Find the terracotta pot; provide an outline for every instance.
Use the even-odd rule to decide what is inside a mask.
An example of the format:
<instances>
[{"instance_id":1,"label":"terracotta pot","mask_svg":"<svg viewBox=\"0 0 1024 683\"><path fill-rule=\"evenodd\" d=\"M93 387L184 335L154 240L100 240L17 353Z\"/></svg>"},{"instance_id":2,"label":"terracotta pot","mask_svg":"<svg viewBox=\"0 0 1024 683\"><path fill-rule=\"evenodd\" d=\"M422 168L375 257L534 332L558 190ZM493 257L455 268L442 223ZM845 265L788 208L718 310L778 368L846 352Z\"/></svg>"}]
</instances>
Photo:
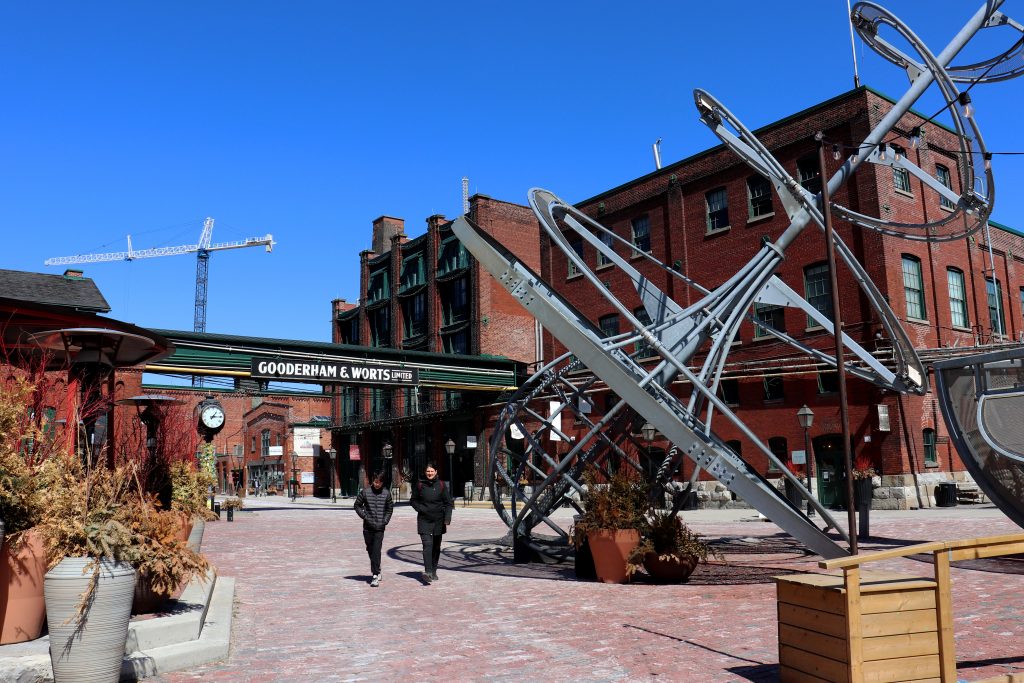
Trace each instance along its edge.
<instances>
[{"instance_id":1,"label":"terracotta pot","mask_svg":"<svg viewBox=\"0 0 1024 683\"><path fill-rule=\"evenodd\" d=\"M640 542L639 530L631 529L622 530L604 529L599 530L588 533L588 540L593 558L597 578L600 582L609 583L625 583L628 579L626 571L626 560L630 553Z\"/></svg>"},{"instance_id":2,"label":"terracotta pot","mask_svg":"<svg viewBox=\"0 0 1024 683\"><path fill-rule=\"evenodd\" d=\"M180 518L179 529L177 539L182 541L187 542L192 529L192 518L188 513L182 512L178 512L179 518Z\"/></svg>"},{"instance_id":3,"label":"terracotta pot","mask_svg":"<svg viewBox=\"0 0 1024 683\"><path fill-rule=\"evenodd\" d=\"M0 645L22 642L39 638L45 621L44 579L46 568L44 541L41 535L31 529L26 532L21 544L15 551L5 542L0 553Z\"/></svg>"},{"instance_id":4,"label":"terracotta pot","mask_svg":"<svg viewBox=\"0 0 1024 683\"><path fill-rule=\"evenodd\" d=\"M693 555L684 556L678 563L672 559L661 560L655 552L644 554L643 566L652 579L660 583L680 583L688 580L698 562L698 558Z\"/></svg>"}]
</instances>

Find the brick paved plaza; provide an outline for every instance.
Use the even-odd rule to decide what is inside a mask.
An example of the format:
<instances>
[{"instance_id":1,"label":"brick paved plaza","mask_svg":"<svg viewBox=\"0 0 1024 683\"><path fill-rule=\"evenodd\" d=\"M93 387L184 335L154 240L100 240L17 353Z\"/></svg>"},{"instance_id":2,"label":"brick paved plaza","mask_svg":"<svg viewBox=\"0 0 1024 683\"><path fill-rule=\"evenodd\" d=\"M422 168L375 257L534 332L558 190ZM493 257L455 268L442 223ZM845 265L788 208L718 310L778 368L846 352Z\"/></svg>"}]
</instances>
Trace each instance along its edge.
<instances>
[{"instance_id":1,"label":"brick paved plaza","mask_svg":"<svg viewBox=\"0 0 1024 683\"><path fill-rule=\"evenodd\" d=\"M269 498L249 501L234 523L208 524L203 548L222 574L238 578L231 658L226 662L161 677L160 681L438 681L772 681L778 674L773 574L817 570L815 561L752 511L699 511L685 514L692 527L712 539L720 539L728 564L700 568L687 585L608 585L575 581L571 565L512 565L510 552L492 543L506 531L493 510L457 508L444 546L437 584L419 582L419 546L413 510L400 504L385 538L384 579L381 588L371 588L359 521L348 505L305 507ZM959 679L969 681L1024 669L1024 575L1013 572L1014 561L1002 561L977 568L953 568L953 594ZM878 542L862 544L866 550L911 542L1020 532L1018 528L990 505L903 512L872 512L872 531ZM930 574L930 566L912 559L880 563L879 568Z\"/></svg>"}]
</instances>

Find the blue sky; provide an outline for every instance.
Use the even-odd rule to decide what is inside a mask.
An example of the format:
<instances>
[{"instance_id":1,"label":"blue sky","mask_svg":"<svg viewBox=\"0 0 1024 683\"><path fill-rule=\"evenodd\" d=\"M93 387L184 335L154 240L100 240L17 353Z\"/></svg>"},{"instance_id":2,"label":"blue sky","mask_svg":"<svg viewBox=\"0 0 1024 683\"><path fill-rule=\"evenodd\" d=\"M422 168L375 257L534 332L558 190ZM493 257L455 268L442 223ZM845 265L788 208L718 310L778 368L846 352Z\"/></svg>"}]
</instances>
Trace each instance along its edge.
<instances>
[{"instance_id":1,"label":"blue sky","mask_svg":"<svg viewBox=\"0 0 1024 683\"><path fill-rule=\"evenodd\" d=\"M0 268L60 273L42 265L45 257L125 249L129 233L135 248L194 243L207 215L215 218L214 242L272 233L278 243L271 255L252 248L211 255L207 330L213 332L328 341L331 299L358 297L358 252L370 246L370 221L382 214L404 217L410 236L420 235L430 214L461 212L461 177L470 177L470 191L524 204L529 187L543 186L575 202L654 170L650 144L660 136L666 165L717 142L696 117L691 92L697 86L714 93L752 130L852 88L852 63L845 0L705 3L269 2L207 2L3 3L0 9L0 84L6 100L0 114ZM111 316L144 326L191 330L196 261L194 255L86 265L112 306ZM1024 151L1019 126L1023 81L974 88L978 120L991 151ZM884 2L938 53L981 2ZM996 156L996 221L1024 228L1024 157ZM857 42L862 82L895 97L906 89L906 76ZM977 37L968 58L1001 52L1017 38L1002 28ZM934 96L919 107L930 114L937 108ZM1020 3L1010 1L1003 10L1021 15Z\"/></svg>"}]
</instances>

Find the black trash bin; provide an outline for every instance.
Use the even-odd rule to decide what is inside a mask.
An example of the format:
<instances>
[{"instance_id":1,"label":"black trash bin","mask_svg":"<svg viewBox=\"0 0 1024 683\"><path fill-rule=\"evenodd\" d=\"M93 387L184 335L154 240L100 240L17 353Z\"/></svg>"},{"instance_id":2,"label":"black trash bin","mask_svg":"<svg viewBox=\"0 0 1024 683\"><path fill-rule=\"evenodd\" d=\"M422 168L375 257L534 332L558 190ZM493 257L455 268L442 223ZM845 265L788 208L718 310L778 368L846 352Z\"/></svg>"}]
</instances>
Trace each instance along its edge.
<instances>
[{"instance_id":1,"label":"black trash bin","mask_svg":"<svg viewBox=\"0 0 1024 683\"><path fill-rule=\"evenodd\" d=\"M935 491L936 507L952 507L957 505L957 488L955 482L942 482L937 485Z\"/></svg>"}]
</instances>

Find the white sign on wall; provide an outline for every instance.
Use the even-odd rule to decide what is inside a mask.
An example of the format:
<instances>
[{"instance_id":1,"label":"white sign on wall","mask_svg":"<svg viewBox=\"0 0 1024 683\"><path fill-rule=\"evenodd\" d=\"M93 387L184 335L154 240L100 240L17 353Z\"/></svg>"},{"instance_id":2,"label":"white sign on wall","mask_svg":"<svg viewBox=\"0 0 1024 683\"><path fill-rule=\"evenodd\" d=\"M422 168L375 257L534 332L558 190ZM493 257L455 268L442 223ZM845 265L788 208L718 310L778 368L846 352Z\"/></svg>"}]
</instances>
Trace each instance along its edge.
<instances>
[{"instance_id":1,"label":"white sign on wall","mask_svg":"<svg viewBox=\"0 0 1024 683\"><path fill-rule=\"evenodd\" d=\"M268 456L283 456L283 446L277 446L269 446Z\"/></svg>"},{"instance_id":2,"label":"white sign on wall","mask_svg":"<svg viewBox=\"0 0 1024 683\"><path fill-rule=\"evenodd\" d=\"M791 460L792 464L806 464L806 452L803 450L792 450L791 453Z\"/></svg>"},{"instance_id":3,"label":"white sign on wall","mask_svg":"<svg viewBox=\"0 0 1024 683\"><path fill-rule=\"evenodd\" d=\"M302 456L312 456L316 455L320 444L320 429L313 427L295 427L293 436L294 440L294 448L297 455Z\"/></svg>"},{"instance_id":4,"label":"white sign on wall","mask_svg":"<svg viewBox=\"0 0 1024 683\"><path fill-rule=\"evenodd\" d=\"M300 483L305 484L314 484L314 473L312 472L303 471L300 476L301 476Z\"/></svg>"}]
</instances>

